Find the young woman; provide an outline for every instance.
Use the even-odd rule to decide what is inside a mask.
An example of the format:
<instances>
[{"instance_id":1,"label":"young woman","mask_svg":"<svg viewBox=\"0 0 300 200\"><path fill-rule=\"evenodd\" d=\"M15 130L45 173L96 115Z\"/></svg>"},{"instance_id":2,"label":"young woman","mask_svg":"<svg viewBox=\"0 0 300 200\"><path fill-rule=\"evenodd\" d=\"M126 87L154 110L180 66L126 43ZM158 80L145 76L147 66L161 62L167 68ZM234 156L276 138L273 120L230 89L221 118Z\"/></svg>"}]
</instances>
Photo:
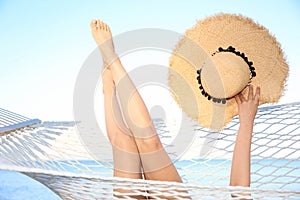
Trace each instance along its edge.
<instances>
[{"instance_id":1,"label":"young woman","mask_svg":"<svg viewBox=\"0 0 300 200\"><path fill-rule=\"evenodd\" d=\"M148 111L138 91L131 80L114 50L111 31L108 25L99 20L92 20L91 25L92 35L100 50L105 66L102 75L104 99L105 116L107 133L113 148L114 176L127 178L168 181L183 182L171 160L162 145L152 122ZM235 98L238 105L240 125L237 137L233 156L230 180L230 185L235 186L250 186L250 152L254 118L256 114L261 90L257 88L254 94L252 85L250 85L247 99L241 95L237 95ZM143 199L146 197L140 196L133 197L139 199ZM117 101L116 92L117 90L119 102Z\"/></svg>"}]
</instances>

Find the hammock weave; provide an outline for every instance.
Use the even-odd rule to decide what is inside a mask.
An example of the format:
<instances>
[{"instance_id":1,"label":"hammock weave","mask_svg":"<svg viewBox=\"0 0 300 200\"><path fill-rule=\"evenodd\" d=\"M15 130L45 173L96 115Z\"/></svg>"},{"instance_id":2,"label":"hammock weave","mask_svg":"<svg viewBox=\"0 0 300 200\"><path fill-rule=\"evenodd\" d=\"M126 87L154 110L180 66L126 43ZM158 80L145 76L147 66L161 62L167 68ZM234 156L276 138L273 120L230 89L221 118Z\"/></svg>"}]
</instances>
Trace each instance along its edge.
<instances>
[{"instance_id":1,"label":"hammock weave","mask_svg":"<svg viewBox=\"0 0 300 200\"><path fill-rule=\"evenodd\" d=\"M194 140L183 156L173 161L183 180L183 183L117 178L112 175L113 166L111 153L111 149L103 151L107 159L97 160L93 158L83 144L76 130L76 122L44 122L39 124L37 120L31 121L27 118L21 119L27 123L23 128L18 127L9 131L5 127L17 124L6 119L14 113L0 109L0 131L4 131L0 135L0 169L17 171L23 173L45 185L63 199L131 199L135 196L141 195L153 199L259 199L300 199L300 102L282 105L263 107L259 108L255 121L252 143L251 159L251 188L237 187L228 187L233 148L238 127L238 118L233 118L232 122L221 132L216 132L194 125ZM154 123L157 128L162 142L171 158L177 158L176 152L172 152L172 148L167 146L170 140L170 133L164 121L159 119L153 119ZM242 196L240 194L251 194L251 196ZM127 190L120 193L118 189ZM233 193L237 197L230 197Z\"/></svg>"}]
</instances>

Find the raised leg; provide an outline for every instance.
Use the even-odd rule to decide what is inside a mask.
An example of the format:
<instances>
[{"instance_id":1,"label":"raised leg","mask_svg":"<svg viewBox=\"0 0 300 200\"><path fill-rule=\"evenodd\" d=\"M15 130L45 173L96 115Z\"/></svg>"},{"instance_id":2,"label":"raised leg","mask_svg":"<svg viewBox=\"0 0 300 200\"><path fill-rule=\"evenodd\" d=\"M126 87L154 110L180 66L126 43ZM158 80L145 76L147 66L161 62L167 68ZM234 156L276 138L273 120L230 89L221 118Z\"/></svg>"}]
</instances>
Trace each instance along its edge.
<instances>
[{"instance_id":1,"label":"raised leg","mask_svg":"<svg viewBox=\"0 0 300 200\"><path fill-rule=\"evenodd\" d=\"M104 61L108 66L111 71L113 80L116 86L125 120L130 130L134 137L141 160L144 173L146 179L170 181L174 181L181 182L181 179L177 171L169 157L165 151L161 143L154 127L147 109L138 91L121 63L120 59L117 57L113 47L112 36L109 27L104 23L98 20L94 20L91 25L92 27L93 36L100 49Z\"/></svg>"},{"instance_id":2,"label":"raised leg","mask_svg":"<svg viewBox=\"0 0 300 200\"><path fill-rule=\"evenodd\" d=\"M102 77L103 85L104 101L105 117L106 127L109 139L112 145L113 152L114 172L114 176L117 177L129 178L140 179L142 178L141 166L141 162L138 150L136 146L135 141L129 130L124 123L122 118L116 98L115 93L115 88L114 84L112 80L111 73L109 69L104 69ZM129 193L133 192L129 190L119 189L115 189L115 191L124 194ZM130 195L131 198L141 199L145 199L145 197L140 195ZM121 195L118 197L122 197Z\"/></svg>"}]
</instances>

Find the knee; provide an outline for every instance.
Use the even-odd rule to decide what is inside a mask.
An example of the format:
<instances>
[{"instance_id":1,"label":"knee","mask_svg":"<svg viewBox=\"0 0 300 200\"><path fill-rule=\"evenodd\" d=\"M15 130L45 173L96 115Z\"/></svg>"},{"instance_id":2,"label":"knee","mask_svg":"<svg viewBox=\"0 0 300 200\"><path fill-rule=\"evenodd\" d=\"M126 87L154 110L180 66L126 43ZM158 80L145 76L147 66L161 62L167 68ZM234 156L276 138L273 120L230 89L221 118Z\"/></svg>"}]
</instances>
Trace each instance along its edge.
<instances>
[{"instance_id":1,"label":"knee","mask_svg":"<svg viewBox=\"0 0 300 200\"><path fill-rule=\"evenodd\" d=\"M157 135L153 135L153 136L146 138L142 138L136 139L137 143L138 146L141 153L144 153L158 151L162 149L163 149L163 147L158 136Z\"/></svg>"},{"instance_id":2,"label":"knee","mask_svg":"<svg viewBox=\"0 0 300 200\"><path fill-rule=\"evenodd\" d=\"M128 143L130 143L130 141L134 140L131 135L129 130L123 130L114 126L112 127L107 127L106 132L107 130L107 135L110 142L113 146L117 145L118 146L123 146L123 144Z\"/></svg>"}]
</instances>

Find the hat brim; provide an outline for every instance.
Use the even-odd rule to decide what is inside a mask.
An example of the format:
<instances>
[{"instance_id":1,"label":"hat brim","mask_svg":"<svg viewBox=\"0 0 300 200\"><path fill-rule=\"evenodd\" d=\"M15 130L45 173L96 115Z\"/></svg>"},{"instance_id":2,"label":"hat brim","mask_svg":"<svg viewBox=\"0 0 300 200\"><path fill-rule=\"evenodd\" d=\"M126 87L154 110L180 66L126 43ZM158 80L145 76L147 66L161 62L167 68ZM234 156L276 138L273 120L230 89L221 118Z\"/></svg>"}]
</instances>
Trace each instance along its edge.
<instances>
[{"instance_id":1,"label":"hat brim","mask_svg":"<svg viewBox=\"0 0 300 200\"><path fill-rule=\"evenodd\" d=\"M195 120L201 125L208 128L219 130L223 128L232 118L238 114L237 105L234 98L226 101L226 104L221 104L210 101L201 94L197 80L197 69L201 68L206 60L210 58L212 53L216 52L219 47L227 48L229 46L233 46L239 51L243 52L253 64L257 75L252 79L251 83L255 89L258 85L261 89L261 92L259 104L270 103L276 103L282 95L285 86L285 82L288 75L288 66L281 48L275 37L271 35L267 29L256 23L251 19L240 15L226 14L218 14L197 22L195 26L185 32L184 36L177 44L170 59L169 81L169 85L173 93L174 98L179 105L188 116ZM189 105L187 98L196 98L197 105ZM190 87L193 94L186 94L185 87ZM247 95L247 88L241 92ZM173 75L175 70L177 75Z\"/></svg>"}]
</instances>

